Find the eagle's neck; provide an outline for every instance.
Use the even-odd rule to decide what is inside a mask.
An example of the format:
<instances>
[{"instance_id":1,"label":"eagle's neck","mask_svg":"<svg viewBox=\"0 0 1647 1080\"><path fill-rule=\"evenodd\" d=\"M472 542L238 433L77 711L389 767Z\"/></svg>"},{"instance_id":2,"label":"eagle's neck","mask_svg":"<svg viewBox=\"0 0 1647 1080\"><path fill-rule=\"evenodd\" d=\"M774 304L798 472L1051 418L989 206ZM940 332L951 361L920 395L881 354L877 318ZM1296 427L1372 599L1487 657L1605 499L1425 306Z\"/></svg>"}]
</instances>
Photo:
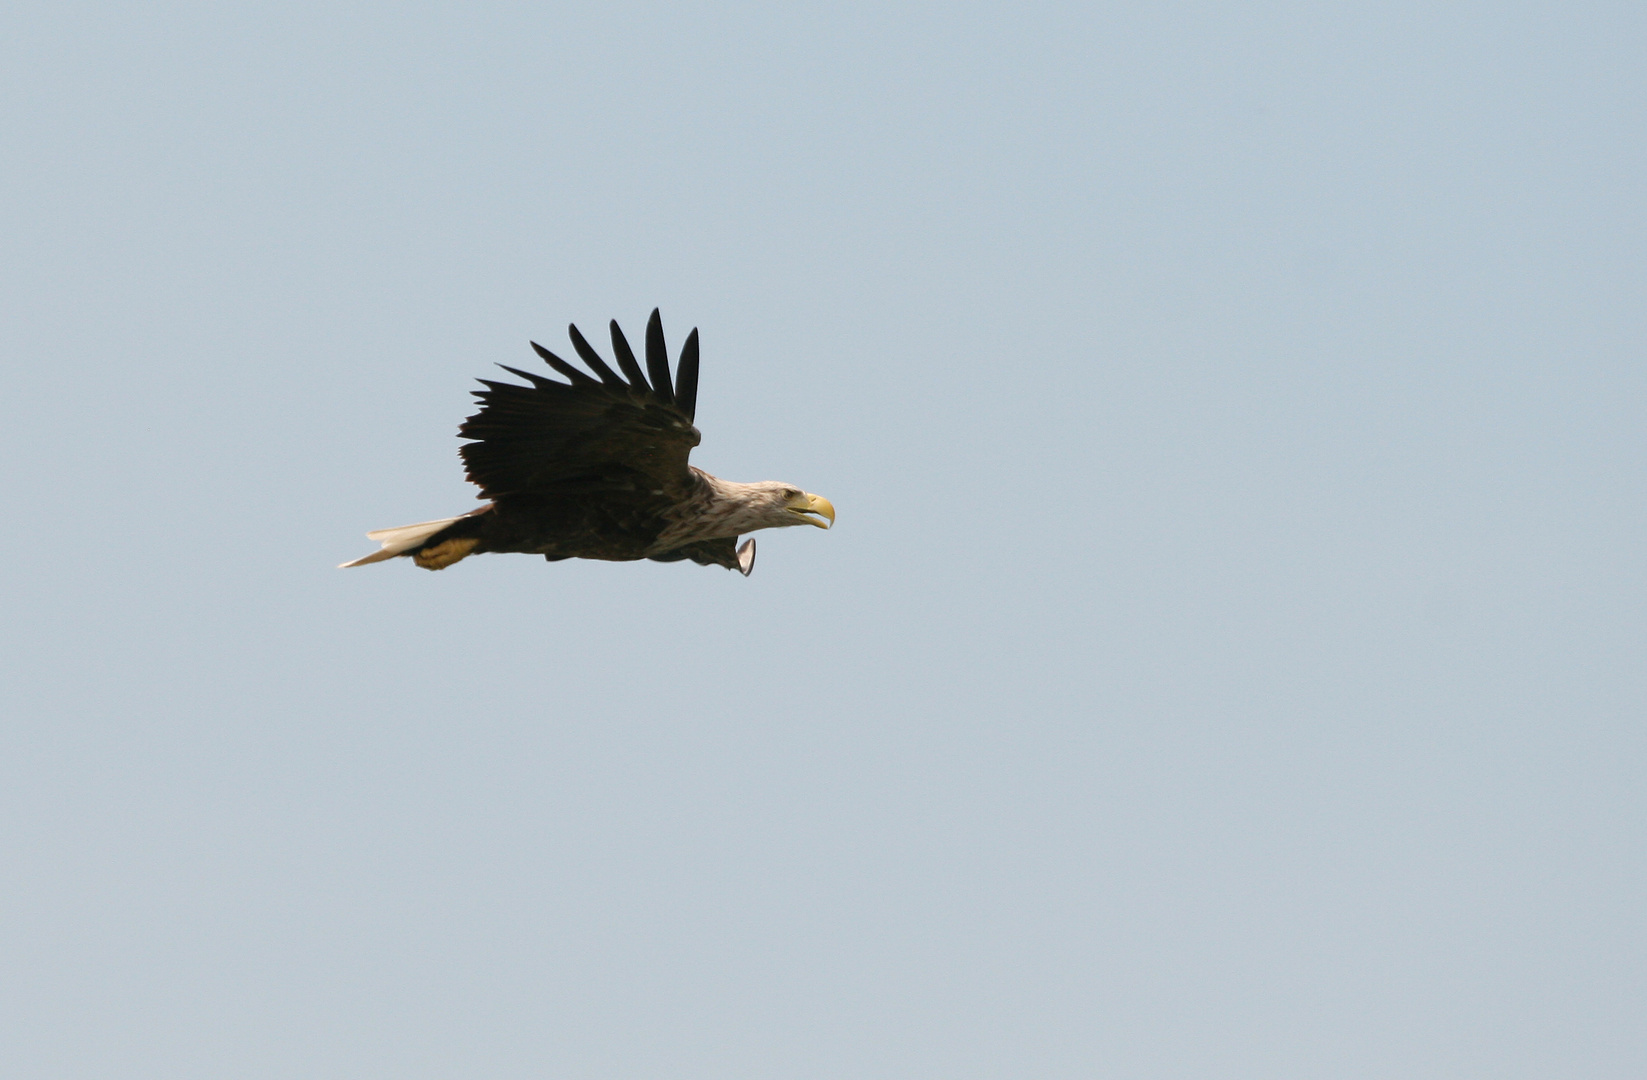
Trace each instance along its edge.
<instances>
[{"instance_id":1,"label":"eagle's neck","mask_svg":"<svg viewBox=\"0 0 1647 1080\"><path fill-rule=\"evenodd\" d=\"M770 526L772 522L767 520L771 501L770 494L759 484L745 484L724 480L693 467L694 490L680 505L678 512L653 545L658 550L671 550L685 544L706 540L736 537L743 533Z\"/></svg>"}]
</instances>

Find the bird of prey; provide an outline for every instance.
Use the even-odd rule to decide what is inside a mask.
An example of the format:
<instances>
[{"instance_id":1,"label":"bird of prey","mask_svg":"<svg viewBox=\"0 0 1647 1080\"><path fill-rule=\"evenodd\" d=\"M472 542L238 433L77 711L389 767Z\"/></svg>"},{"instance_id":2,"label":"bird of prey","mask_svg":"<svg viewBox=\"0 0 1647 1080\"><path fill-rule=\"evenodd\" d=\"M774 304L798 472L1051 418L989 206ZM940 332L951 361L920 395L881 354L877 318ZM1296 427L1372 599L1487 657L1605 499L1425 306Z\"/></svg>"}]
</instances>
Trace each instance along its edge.
<instances>
[{"instance_id":1,"label":"bird of prey","mask_svg":"<svg viewBox=\"0 0 1647 1080\"><path fill-rule=\"evenodd\" d=\"M699 373L698 330L687 337L672 381L659 312L653 310L645 333L645 373L615 320L609 326L618 372L607 364L573 324L569 336L588 373L532 342L532 348L566 383L499 364L529 386L481 380L480 409L458 428L467 475L487 504L460 516L366 533L382 549L341 566L352 567L405 555L425 569L440 570L474 553L530 553L555 561L566 559L692 561L751 573L756 550L753 538L738 546L739 535L761 529L806 524L828 529L836 517L830 500L782 482L739 483L722 480L688 464L689 453L702 437L693 425Z\"/></svg>"}]
</instances>

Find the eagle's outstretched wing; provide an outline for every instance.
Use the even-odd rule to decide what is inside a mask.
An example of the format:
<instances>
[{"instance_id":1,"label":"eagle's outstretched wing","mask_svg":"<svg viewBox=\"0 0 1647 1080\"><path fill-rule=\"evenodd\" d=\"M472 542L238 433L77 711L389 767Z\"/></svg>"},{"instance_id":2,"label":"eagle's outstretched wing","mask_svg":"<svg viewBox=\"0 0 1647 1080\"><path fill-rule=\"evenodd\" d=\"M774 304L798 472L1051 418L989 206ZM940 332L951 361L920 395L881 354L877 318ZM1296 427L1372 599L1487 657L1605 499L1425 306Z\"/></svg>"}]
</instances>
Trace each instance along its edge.
<instances>
[{"instance_id":1,"label":"eagle's outstretched wing","mask_svg":"<svg viewBox=\"0 0 1647 1080\"><path fill-rule=\"evenodd\" d=\"M674 495L692 482L686 459L701 435L693 425L699 366L698 331L694 329L685 342L672 385L659 312L653 310L646 331L647 378L615 320L610 326L619 373L612 370L573 325L568 329L574 348L593 374L586 373L535 343L531 347L568 382L560 382L504 366L506 370L529 381L529 387L480 379L486 389L474 392L482 407L459 428L459 437L474 440L460 448L469 477L489 500L520 494L556 495L648 490Z\"/></svg>"}]
</instances>

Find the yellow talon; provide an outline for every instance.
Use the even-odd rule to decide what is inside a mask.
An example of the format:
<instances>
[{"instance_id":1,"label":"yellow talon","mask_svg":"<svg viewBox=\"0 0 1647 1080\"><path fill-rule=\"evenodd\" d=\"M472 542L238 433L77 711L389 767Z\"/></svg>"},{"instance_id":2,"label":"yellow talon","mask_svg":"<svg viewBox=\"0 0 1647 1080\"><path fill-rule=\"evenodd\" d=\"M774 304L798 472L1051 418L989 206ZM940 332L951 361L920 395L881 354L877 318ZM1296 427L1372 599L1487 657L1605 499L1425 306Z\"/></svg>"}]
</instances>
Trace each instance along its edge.
<instances>
[{"instance_id":1,"label":"yellow talon","mask_svg":"<svg viewBox=\"0 0 1647 1080\"><path fill-rule=\"evenodd\" d=\"M468 556L478 543L478 538L453 538L436 545L422 549L413 556L416 565L429 570L441 570Z\"/></svg>"}]
</instances>

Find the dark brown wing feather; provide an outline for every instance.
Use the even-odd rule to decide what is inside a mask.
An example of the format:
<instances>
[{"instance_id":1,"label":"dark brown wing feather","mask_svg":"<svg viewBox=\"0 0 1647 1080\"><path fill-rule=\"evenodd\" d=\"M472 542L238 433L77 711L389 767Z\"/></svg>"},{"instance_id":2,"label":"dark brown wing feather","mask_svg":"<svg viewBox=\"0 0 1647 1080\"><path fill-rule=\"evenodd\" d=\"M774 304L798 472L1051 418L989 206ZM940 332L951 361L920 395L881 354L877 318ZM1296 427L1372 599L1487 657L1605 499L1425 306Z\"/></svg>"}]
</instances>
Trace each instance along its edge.
<instances>
[{"instance_id":1,"label":"dark brown wing feather","mask_svg":"<svg viewBox=\"0 0 1647 1080\"><path fill-rule=\"evenodd\" d=\"M728 537L691 543L662 554L649 556L652 561L671 562L689 559L701 565L718 565L733 569L740 569L736 538Z\"/></svg>"},{"instance_id":2,"label":"dark brown wing feather","mask_svg":"<svg viewBox=\"0 0 1647 1080\"><path fill-rule=\"evenodd\" d=\"M626 379L607 366L574 326L570 332L577 352L597 375L592 377L534 343L533 347L552 368L572 381L566 383L505 367L530 383L529 387L480 379L486 390L474 391L482 407L459 428L459 437L474 440L461 448L469 479L482 488L482 498L497 499L519 494L565 495L649 491L682 498L692 487L687 455L701 440L689 414L676 403L670 386L660 394L640 376L639 366L621 345L616 351ZM662 353L661 323L655 310L648 328L648 366L652 366L653 345ZM696 350L692 350L690 383L695 384ZM662 373L667 387L667 366Z\"/></svg>"}]
</instances>

